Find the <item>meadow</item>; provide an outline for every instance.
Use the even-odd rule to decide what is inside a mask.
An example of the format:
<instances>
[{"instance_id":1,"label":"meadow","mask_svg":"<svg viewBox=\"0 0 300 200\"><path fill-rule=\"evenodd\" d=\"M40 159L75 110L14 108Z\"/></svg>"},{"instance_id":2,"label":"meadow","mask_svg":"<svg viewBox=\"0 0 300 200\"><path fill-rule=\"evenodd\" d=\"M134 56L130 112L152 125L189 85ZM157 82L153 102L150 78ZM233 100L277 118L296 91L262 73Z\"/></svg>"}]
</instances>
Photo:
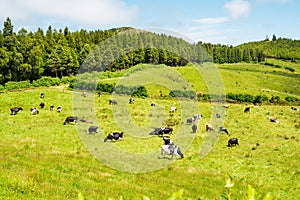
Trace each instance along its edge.
<instances>
[{"instance_id":1,"label":"meadow","mask_svg":"<svg viewBox=\"0 0 300 200\"><path fill-rule=\"evenodd\" d=\"M299 153L300 141L300 111L294 111L289 107L298 105L289 104L280 106L266 103L256 107L251 106L251 113L242 113L247 104L228 104L229 108L223 110L224 126L228 128L230 135L205 132L205 124L210 123L212 116L212 104L208 102L197 102L197 109L188 112L200 112L203 116L202 121L197 121L198 129L196 134L191 133L191 125L185 125L185 115L178 99L167 97L168 91L157 84L149 84L147 88L151 96L147 98L135 98L135 103L128 106L129 122L139 127L162 125L154 121L165 119L165 125L171 125L175 131L171 137L177 144L181 144L180 137L181 131L192 139L191 144L184 151L185 157L173 163L168 159L160 159L159 147L164 141L156 136L149 137L148 132L142 132L137 136L125 129L125 140L105 143L106 147L115 146L129 153L143 154L151 152L152 158L160 164L165 163L165 167L150 172L136 173L127 169L121 170L111 167L107 163L96 159L100 150L87 145L104 145L103 139L110 131L120 131L120 126L115 119L121 104L117 106L108 105L111 94L104 94L99 97L90 93L89 98L95 103L91 111L96 117L94 122L101 128L100 134L86 135L86 128L90 125L80 122L76 125L62 125L65 118L74 114L74 94L65 87L58 87L31 89L0 93L0 100L0 153L0 199L9 199L144 199L166 199L183 188L182 199L227 199L228 190L225 186L227 176L231 177L234 184L230 191L232 199L248 199L248 184L256 190L256 199L263 199L268 193L275 199L284 199L295 200L300 198L300 157ZM292 66L297 70L293 73L284 69L256 64L225 64L218 67L227 92L233 92L257 94L278 95L283 98L288 95L300 96L299 83L299 66ZM185 77L196 91L205 92L206 86L195 74L192 67L174 68ZM201 148L209 134L215 134L217 141L207 156L200 158ZM42 100L47 106L36 116L30 115L29 109L33 106L37 107ZM226 147L229 137L239 137L239 146L230 148ZM25 109L14 116L10 115L9 108L19 106ZM51 104L64 107L61 114L48 110ZM120 159L115 153L101 155L102 159L113 160ZM170 114L168 110L171 105L178 105L178 111ZM267 119L272 116L277 117L280 123L272 123ZM154 102L159 105L158 109L154 109L149 106ZM45 92L45 99L39 98L41 92ZM88 101L79 94L80 102ZM89 114L80 117L89 118ZM145 166L152 163L144 163Z\"/></svg>"}]
</instances>

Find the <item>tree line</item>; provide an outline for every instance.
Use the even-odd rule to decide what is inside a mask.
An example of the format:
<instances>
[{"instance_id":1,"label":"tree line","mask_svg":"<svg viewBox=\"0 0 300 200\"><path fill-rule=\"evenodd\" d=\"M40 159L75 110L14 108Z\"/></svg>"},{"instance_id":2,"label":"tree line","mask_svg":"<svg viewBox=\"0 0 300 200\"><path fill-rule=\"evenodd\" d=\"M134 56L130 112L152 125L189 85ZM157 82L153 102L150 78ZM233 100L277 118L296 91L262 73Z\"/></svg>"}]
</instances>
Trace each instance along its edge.
<instances>
[{"instance_id":1,"label":"tree line","mask_svg":"<svg viewBox=\"0 0 300 200\"><path fill-rule=\"evenodd\" d=\"M169 66L184 66L189 62L195 62L199 63L204 62L226 63L247 62L255 61L259 62L263 61L266 55L264 51L255 46L239 46L235 47L226 45L205 43L200 42L191 44L182 39L164 34L158 34L126 27L103 30L88 31L83 29L71 32L67 27L57 30L50 25L46 31L39 28L35 32L27 31L24 27L15 33L11 19L8 17L4 22L4 26L0 35L0 84L4 85L8 81L28 81L32 82L44 76L56 77L61 78L65 76L73 76L79 73L95 71L120 71L131 67L140 63L165 64Z\"/></svg>"}]
</instances>

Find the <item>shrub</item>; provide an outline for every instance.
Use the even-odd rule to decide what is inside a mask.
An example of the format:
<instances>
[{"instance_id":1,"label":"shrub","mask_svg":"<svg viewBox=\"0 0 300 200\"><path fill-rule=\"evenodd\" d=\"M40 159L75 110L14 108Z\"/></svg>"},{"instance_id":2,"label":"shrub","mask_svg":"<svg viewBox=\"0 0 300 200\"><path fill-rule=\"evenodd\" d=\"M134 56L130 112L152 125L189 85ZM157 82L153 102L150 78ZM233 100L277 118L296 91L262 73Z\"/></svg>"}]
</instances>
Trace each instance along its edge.
<instances>
[{"instance_id":1,"label":"shrub","mask_svg":"<svg viewBox=\"0 0 300 200\"><path fill-rule=\"evenodd\" d=\"M32 85L35 87L42 87L57 86L60 84L60 79L58 77L54 78L50 77L43 77L35 81L33 81Z\"/></svg>"},{"instance_id":2,"label":"shrub","mask_svg":"<svg viewBox=\"0 0 300 200\"><path fill-rule=\"evenodd\" d=\"M5 89L6 88L2 85L0 85L0 92L3 92Z\"/></svg>"},{"instance_id":3,"label":"shrub","mask_svg":"<svg viewBox=\"0 0 300 200\"><path fill-rule=\"evenodd\" d=\"M5 83L5 89L10 90L19 89L26 88L30 88L31 86L30 82L28 81L21 81L19 82L9 82Z\"/></svg>"},{"instance_id":4,"label":"shrub","mask_svg":"<svg viewBox=\"0 0 300 200\"><path fill-rule=\"evenodd\" d=\"M174 91L170 91L169 96L174 97L180 97L193 99L197 96L196 95L195 91L189 90L185 91L179 90L172 90Z\"/></svg>"},{"instance_id":5,"label":"shrub","mask_svg":"<svg viewBox=\"0 0 300 200\"><path fill-rule=\"evenodd\" d=\"M288 66L284 67L285 69L291 72L295 72L295 69L291 67L286 67Z\"/></svg>"}]
</instances>

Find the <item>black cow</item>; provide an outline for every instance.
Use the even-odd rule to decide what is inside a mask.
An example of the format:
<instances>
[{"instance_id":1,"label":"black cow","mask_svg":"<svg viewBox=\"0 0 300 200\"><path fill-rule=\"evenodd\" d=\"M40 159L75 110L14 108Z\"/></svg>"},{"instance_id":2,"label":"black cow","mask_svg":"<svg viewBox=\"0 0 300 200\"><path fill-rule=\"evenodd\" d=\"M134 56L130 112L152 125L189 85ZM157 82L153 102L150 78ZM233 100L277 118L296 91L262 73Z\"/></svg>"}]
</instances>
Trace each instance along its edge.
<instances>
[{"instance_id":1,"label":"black cow","mask_svg":"<svg viewBox=\"0 0 300 200\"><path fill-rule=\"evenodd\" d=\"M228 145L226 146L230 147L234 145L234 146L239 145L238 140L238 138L230 138L228 141Z\"/></svg>"},{"instance_id":2,"label":"black cow","mask_svg":"<svg viewBox=\"0 0 300 200\"><path fill-rule=\"evenodd\" d=\"M118 105L117 101L115 100L109 100L109 104L112 105Z\"/></svg>"},{"instance_id":3,"label":"black cow","mask_svg":"<svg viewBox=\"0 0 300 200\"><path fill-rule=\"evenodd\" d=\"M14 107L10 109L11 113L11 115L15 115L21 110L23 110L23 108L21 107Z\"/></svg>"},{"instance_id":4,"label":"black cow","mask_svg":"<svg viewBox=\"0 0 300 200\"><path fill-rule=\"evenodd\" d=\"M220 126L219 128L219 132L225 132L228 136L229 134L229 133L227 129L227 128Z\"/></svg>"},{"instance_id":5,"label":"black cow","mask_svg":"<svg viewBox=\"0 0 300 200\"><path fill-rule=\"evenodd\" d=\"M57 112L61 112L62 110L62 106L58 106L56 110Z\"/></svg>"},{"instance_id":6,"label":"black cow","mask_svg":"<svg viewBox=\"0 0 300 200\"><path fill-rule=\"evenodd\" d=\"M90 126L87 130L87 134L96 133L98 133L98 126Z\"/></svg>"},{"instance_id":7,"label":"black cow","mask_svg":"<svg viewBox=\"0 0 300 200\"><path fill-rule=\"evenodd\" d=\"M40 98L44 98L45 94L44 96L44 93L41 93Z\"/></svg>"},{"instance_id":8,"label":"black cow","mask_svg":"<svg viewBox=\"0 0 300 200\"><path fill-rule=\"evenodd\" d=\"M74 122L76 124L78 121L78 117L74 116L70 116L66 118L63 124L66 125L68 123Z\"/></svg>"},{"instance_id":9,"label":"black cow","mask_svg":"<svg viewBox=\"0 0 300 200\"><path fill-rule=\"evenodd\" d=\"M197 129L197 125L195 124L193 124L192 127L192 132L195 133L196 133Z\"/></svg>"},{"instance_id":10,"label":"black cow","mask_svg":"<svg viewBox=\"0 0 300 200\"><path fill-rule=\"evenodd\" d=\"M110 132L104 140L104 142L107 142L107 140L112 140L110 141L115 140L123 139L123 134L125 133L121 132L112 132L111 134Z\"/></svg>"},{"instance_id":11,"label":"black cow","mask_svg":"<svg viewBox=\"0 0 300 200\"><path fill-rule=\"evenodd\" d=\"M250 111L250 107L247 107L244 109L244 113L249 113Z\"/></svg>"},{"instance_id":12,"label":"black cow","mask_svg":"<svg viewBox=\"0 0 300 200\"><path fill-rule=\"evenodd\" d=\"M101 92L100 91L97 93L98 95L99 98L101 96Z\"/></svg>"},{"instance_id":13,"label":"black cow","mask_svg":"<svg viewBox=\"0 0 300 200\"><path fill-rule=\"evenodd\" d=\"M37 108L33 107L30 109L32 115L36 115L40 113L39 112Z\"/></svg>"},{"instance_id":14,"label":"black cow","mask_svg":"<svg viewBox=\"0 0 300 200\"><path fill-rule=\"evenodd\" d=\"M51 105L50 107L50 111L53 111L54 109L54 105Z\"/></svg>"},{"instance_id":15,"label":"black cow","mask_svg":"<svg viewBox=\"0 0 300 200\"><path fill-rule=\"evenodd\" d=\"M42 101L39 106L41 106L39 107L43 109L45 105L44 101L43 103Z\"/></svg>"},{"instance_id":16,"label":"black cow","mask_svg":"<svg viewBox=\"0 0 300 200\"><path fill-rule=\"evenodd\" d=\"M173 129L168 127L164 128L166 127L162 127L160 128L156 128L151 132L148 134L153 135L157 135L159 136L165 134L169 134L171 135L173 131Z\"/></svg>"}]
</instances>

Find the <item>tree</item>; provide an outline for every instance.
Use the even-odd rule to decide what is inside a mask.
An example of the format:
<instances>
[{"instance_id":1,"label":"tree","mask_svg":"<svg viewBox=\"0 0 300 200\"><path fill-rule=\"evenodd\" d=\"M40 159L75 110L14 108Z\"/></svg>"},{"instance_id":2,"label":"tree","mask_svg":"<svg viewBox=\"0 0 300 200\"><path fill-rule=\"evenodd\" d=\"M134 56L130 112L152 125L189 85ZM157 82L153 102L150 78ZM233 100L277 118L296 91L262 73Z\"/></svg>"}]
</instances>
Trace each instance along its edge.
<instances>
[{"instance_id":1,"label":"tree","mask_svg":"<svg viewBox=\"0 0 300 200\"><path fill-rule=\"evenodd\" d=\"M5 22L4 21L3 35L6 36L12 36L13 34L13 26L10 18L8 16Z\"/></svg>"},{"instance_id":2,"label":"tree","mask_svg":"<svg viewBox=\"0 0 300 200\"><path fill-rule=\"evenodd\" d=\"M273 34L272 39L272 41L276 41L276 39L277 39L275 34Z\"/></svg>"}]
</instances>

